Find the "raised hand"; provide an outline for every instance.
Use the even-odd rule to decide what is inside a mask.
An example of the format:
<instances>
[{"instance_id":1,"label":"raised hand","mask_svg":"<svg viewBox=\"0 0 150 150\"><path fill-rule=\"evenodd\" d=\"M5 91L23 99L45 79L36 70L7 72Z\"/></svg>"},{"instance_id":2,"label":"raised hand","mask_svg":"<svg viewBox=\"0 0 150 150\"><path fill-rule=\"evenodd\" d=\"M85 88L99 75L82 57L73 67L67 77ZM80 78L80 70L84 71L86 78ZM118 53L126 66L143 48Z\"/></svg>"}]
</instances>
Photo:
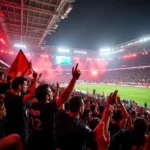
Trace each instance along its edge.
<instances>
[{"instance_id":1,"label":"raised hand","mask_svg":"<svg viewBox=\"0 0 150 150\"><path fill-rule=\"evenodd\" d=\"M105 126L104 122L101 122L98 129L97 128L96 135L96 139L95 137L98 148L98 150L107 150L109 148L110 140L110 135L109 131L106 135L105 132L104 128Z\"/></svg>"},{"instance_id":2,"label":"raised hand","mask_svg":"<svg viewBox=\"0 0 150 150\"><path fill-rule=\"evenodd\" d=\"M73 66L72 71L72 75L75 80L78 80L81 74L80 70L78 68L78 64L77 62L75 69Z\"/></svg>"},{"instance_id":3,"label":"raised hand","mask_svg":"<svg viewBox=\"0 0 150 150\"><path fill-rule=\"evenodd\" d=\"M38 73L34 71L33 72L33 78L36 79L37 79L38 75Z\"/></svg>"},{"instance_id":4,"label":"raised hand","mask_svg":"<svg viewBox=\"0 0 150 150\"><path fill-rule=\"evenodd\" d=\"M110 105L112 105L116 103L116 101L118 90L115 90L114 93L111 93L108 98L108 105L112 104Z\"/></svg>"}]
</instances>

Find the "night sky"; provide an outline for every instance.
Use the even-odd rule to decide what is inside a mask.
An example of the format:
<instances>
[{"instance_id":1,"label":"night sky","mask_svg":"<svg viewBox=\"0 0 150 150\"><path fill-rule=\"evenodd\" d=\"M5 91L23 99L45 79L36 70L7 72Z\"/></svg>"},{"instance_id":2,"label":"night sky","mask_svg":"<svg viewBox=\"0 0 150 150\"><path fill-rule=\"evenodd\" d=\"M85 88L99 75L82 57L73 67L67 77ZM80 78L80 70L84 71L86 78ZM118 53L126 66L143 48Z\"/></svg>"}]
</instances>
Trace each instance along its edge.
<instances>
[{"instance_id":1,"label":"night sky","mask_svg":"<svg viewBox=\"0 0 150 150\"><path fill-rule=\"evenodd\" d=\"M70 13L67 19L61 21L55 33L52 33L52 35L48 35L46 39L46 44L51 45L65 47L77 48L93 50L97 50L103 47L109 47L140 37L145 35L150 34L150 0L75 0L77 1L73 4L74 8Z\"/></svg>"}]
</instances>

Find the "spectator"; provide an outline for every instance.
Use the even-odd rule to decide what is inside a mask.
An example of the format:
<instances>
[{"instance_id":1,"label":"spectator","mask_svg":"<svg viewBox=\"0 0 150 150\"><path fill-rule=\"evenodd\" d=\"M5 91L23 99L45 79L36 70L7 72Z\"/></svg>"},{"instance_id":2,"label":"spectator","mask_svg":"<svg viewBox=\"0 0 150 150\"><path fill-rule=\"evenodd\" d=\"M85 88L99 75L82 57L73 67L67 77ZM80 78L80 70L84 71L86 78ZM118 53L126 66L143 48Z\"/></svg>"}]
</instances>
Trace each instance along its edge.
<instances>
[{"instance_id":1,"label":"spectator","mask_svg":"<svg viewBox=\"0 0 150 150\"><path fill-rule=\"evenodd\" d=\"M14 79L12 83L12 92L7 95L5 99L5 104L7 111L7 117L8 123L7 127L6 132L7 135L11 134L16 133L20 136L24 143L25 144L27 143L28 133L28 122L27 118L26 105L34 96L34 92L36 84L36 77L32 88L30 91L30 93L23 96L20 95L26 93L27 89L27 81L25 78L21 77L18 77Z\"/></svg>"},{"instance_id":2,"label":"spectator","mask_svg":"<svg viewBox=\"0 0 150 150\"><path fill-rule=\"evenodd\" d=\"M122 113L120 109L117 109L113 114L112 119L113 119L110 123L109 129L110 133L111 136L115 135L120 129L120 125L119 127L120 123L121 119L122 121L122 114L121 116Z\"/></svg>"},{"instance_id":3,"label":"spectator","mask_svg":"<svg viewBox=\"0 0 150 150\"><path fill-rule=\"evenodd\" d=\"M83 146L84 142L88 143L92 141L94 138L94 131L92 130L87 126L79 121L80 115L82 115L84 111L84 103L80 96L76 96L72 98L71 99L69 102L69 113L63 112L58 112L56 116L55 125L56 134L57 140L56 138L57 144L57 148L59 148L62 150L71 150L69 149L76 150L81 150Z\"/></svg>"},{"instance_id":4,"label":"spectator","mask_svg":"<svg viewBox=\"0 0 150 150\"><path fill-rule=\"evenodd\" d=\"M92 114L90 109L84 109L84 111L80 118L80 122L85 123L83 124L87 125L91 118L91 116Z\"/></svg>"},{"instance_id":5,"label":"spectator","mask_svg":"<svg viewBox=\"0 0 150 150\"><path fill-rule=\"evenodd\" d=\"M64 91L59 98L51 102L51 101L53 98L53 94L48 84L45 84L38 87L37 88L35 91L35 95L38 101L39 102L34 103L31 108L29 112L30 119L29 121L31 133L29 138L28 145L28 149L30 150L37 149L35 150L52 149L50 150L55 149L55 144L54 137L53 133L54 115L58 110L58 109L70 96L77 79L80 77L80 72L78 69L78 63L75 68L75 70L73 67L72 74L72 79L69 84L67 88Z\"/></svg>"},{"instance_id":6,"label":"spectator","mask_svg":"<svg viewBox=\"0 0 150 150\"><path fill-rule=\"evenodd\" d=\"M145 144L145 138L146 140L145 134L147 133L148 129L148 125L145 119L141 118L136 118L134 122L133 129L132 131L125 130L121 130L111 138L111 142L109 150L119 150L120 148L120 144L122 148L122 150L128 150L132 148L133 146L137 146L136 147L138 150L139 148L144 146Z\"/></svg>"}]
</instances>

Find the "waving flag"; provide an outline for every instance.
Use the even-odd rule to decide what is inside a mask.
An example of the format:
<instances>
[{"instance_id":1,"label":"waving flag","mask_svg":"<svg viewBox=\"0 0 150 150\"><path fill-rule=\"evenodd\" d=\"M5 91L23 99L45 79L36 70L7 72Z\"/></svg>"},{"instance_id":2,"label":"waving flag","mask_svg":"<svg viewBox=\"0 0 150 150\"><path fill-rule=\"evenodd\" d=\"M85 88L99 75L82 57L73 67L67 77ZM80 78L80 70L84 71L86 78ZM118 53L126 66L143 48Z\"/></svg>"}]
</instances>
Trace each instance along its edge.
<instances>
[{"instance_id":1,"label":"waving flag","mask_svg":"<svg viewBox=\"0 0 150 150\"><path fill-rule=\"evenodd\" d=\"M21 76L23 76L27 70L29 66L29 63L27 59L22 51L23 50L20 50L17 56L12 64L9 69L8 74L9 75L13 78ZM27 74L28 75L32 74L32 70L29 70Z\"/></svg>"}]
</instances>

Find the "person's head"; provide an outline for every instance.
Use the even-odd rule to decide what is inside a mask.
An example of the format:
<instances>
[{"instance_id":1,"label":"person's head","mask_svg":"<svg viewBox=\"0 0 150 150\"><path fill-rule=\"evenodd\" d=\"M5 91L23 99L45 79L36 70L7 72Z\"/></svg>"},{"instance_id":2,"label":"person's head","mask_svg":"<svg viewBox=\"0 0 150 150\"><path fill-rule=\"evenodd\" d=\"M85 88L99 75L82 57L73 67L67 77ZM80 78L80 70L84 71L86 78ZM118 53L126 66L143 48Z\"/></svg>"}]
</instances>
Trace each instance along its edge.
<instances>
[{"instance_id":1,"label":"person's head","mask_svg":"<svg viewBox=\"0 0 150 150\"><path fill-rule=\"evenodd\" d=\"M94 130L99 123L100 121L100 119L96 117L95 117L91 119L89 123L90 130L91 129L93 129Z\"/></svg>"},{"instance_id":2,"label":"person's head","mask_svg":"<svg viewBox=\"0 0 150 150\"><path fill-rule=\"evenodd\" d=\"M83 119L85 121L89 121L91 119L92 113L90 109L85 109L82 115L81 114L81 119Z\"/></svg>"},{"instance_id":3,"label":"person's head","mask_svg":"<svg viewBox=\"0 0 150 150\"><path fill-rule=\"evenodd\" d=\"M90 108L90 102L91 101L87 100L85 102L85 108Z\"/></svg>"},{"instance_id":4,"label":"person's head","mask_svg":"<svg viewBox=\"0 0 150 150\"><path fill-rule=\"evenodd\" d=\"M7 78L7 82L12 82L12 77L8 75Z\"/></svg>"},{"instance_id":5,"label":"person's head","mask_svg":"<svg viewBox=\"0 0 150 150\"><path fill-rule=\"evenodd\" d=\"M100 113L103 114L105 108L103 107L105 106L99 106Z\"/></svg>"},{"instance_id":6,"label":"person's head","mask_svg":"<svg viewBox=\"0 0 150 150\"><path fill-rule=\"evenodd\" d=\"M44 84L39 86L38 86L35 91L35 95L38 101L41 102L47 102L53 100L53 93L51 89L48 84Z\"/></svg>"},{"instance_id":7,"label":"person's head","mask_svg":"<svg viewBox=\"0 0 150 150\"><path fill-rule=\"evenodd\" d=\"M69 109L69 103L67 101L65 104L65 109L68 113Z\"/></svg>"},{"instance_id":8,"label":"person's head","mask_svg":"<svg viewBox=\"0 0 150 150\"><path fill-rule=\"evenodd\" d=\"M92 112L96 110L96 105L94 104L92 104L90 108Z\"/></svg>"},{"instance_id":9,"label":"person's head","mask_svg":"<svg viewBox=\"0 0 150 150\"><path fill-rule=\"evenodd\" d=\"M136 118L137 115L135 110L132 110L131 114L132 118Z\"/></svg>"},{"instance_id":10,"label":"person's head","mask_svg":"<svg viewBox=\"0 0 150 150\"><path fill-rule=\"evenodd\" d=\"M84 103L81 97L79 96L75 96L71 98L69 102L69 111L73 113L75 113L81 115L83 114L84 110Z\"/></svg>"},{"instance_id":11,"label":"person's head","mask_svg":"<svg viewBox=\"0 0 150 150\"><path fill-rule=\"evenodd\" d=\"M137 117L141 117L142 115L139 111L137 114Z\"/></svg>"},{"instance_id":12,"label":"person's head","mask_svg":"<svg viewBox=\"0 0 150 150\"><path fill-rule=\"evenodd\" d=\"M28 85L27 87L27 82L26 78L22 77L17 77L13 80L12 84L12 88L13 90L21 92L21 94L25 94L27 91Z\"/></svg>"},{"instance_id":13,"label":"person's head","mask_svg":"<svg viewBox=\"0 0 150 150\"><path fill-rule=\"evenodd\" d=\"M146 119L145 119L141 117L137 117L134 121L133 126L133 132L137 134L135 135L142 136L143 136L147 133L148 129L148 125Z\"/></svg>"},{"instance_id":14,"label":"person's head","mask_svg":"<svg viewBox=\"0 0 150 150\"><path fill-rule=\"evenodd\" d=\"M113 120L117 122L121 120L122 118L122 111L120 109L116 109L118 110L114 111L113 116Z\"/></svg>"},{"instance_id":15,"label":"person's head","mask_svg":"<svg viewBox=\"0 0 150 150\"><path fill-rule=\"evenodd\" d=\"M144 112L144 117L147 117L148 115L148 113L146 112Z\"/></svg>"},{"instance_id":16,"label":"person's head","mask_svg":"<svg viewBox=\"0 0 150 150\"><path fill-rule=\"evenodd\" d=\"M2 72L0 72L0 80L4 80L5 76L6 75Z\"/></svg>"}]
</instances>

